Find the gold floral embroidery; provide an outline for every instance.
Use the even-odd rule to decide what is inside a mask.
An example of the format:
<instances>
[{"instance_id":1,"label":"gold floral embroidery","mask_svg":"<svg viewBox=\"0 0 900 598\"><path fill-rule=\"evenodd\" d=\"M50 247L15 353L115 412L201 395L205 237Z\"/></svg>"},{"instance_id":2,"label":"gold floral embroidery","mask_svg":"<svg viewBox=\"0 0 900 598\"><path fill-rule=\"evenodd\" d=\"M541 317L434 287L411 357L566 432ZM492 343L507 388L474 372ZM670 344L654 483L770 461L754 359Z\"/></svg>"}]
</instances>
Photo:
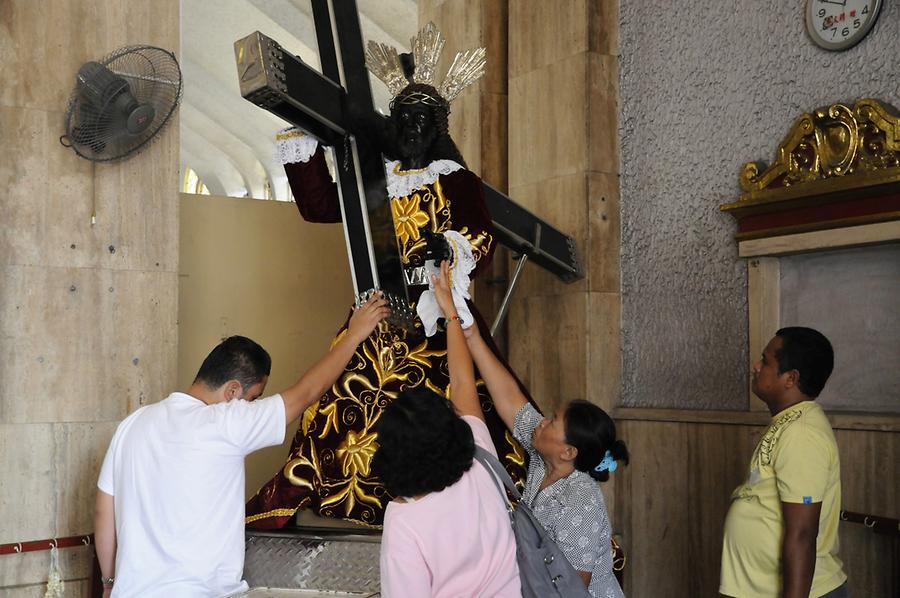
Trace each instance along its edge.
<instances>
[{"instance_id":1,"label":"gold floral embroidery","mask_svg":"<svg viewBox=\"0 0 900 598\"><path fill-rule=\"evenodd\" d=\"M378 447L376 440L377 435L371 432L358 434L350 430L336 451L336 455L342 461L342 473L346 476L355 476L359 474L369 476L371 460Z\"/></svg>"},{"instance_id":2,"label":"gold floral embroidery","mask_svg":"<svg viewBox=\"0 0 900 598\"><path fill-rule=\"evenodd\" d=\"M323 509L344 502L344 507L345 515L349 517L355 506L358 499L361 502L377 508L381 508L381 501L376 497L365 492L358 478L354 477L349 479L347 484L338 492L329 496L321 501L321 508Z\"/></svg>"},{"instance_id":3,"label":"gold floral embroidery","mask_svg":"<svg viewBox=\"0 0 900 598\"><path fill-rule=\"evenodd\" d=\"M398 198L390 202L397 237L403 245L411 241L417 241L420 237L419 228L429 223L428 215L420 209L421 196L417 193L405 198Z\"/></svg>"},{"instance_id":4,"label":"gold floral embroidery","mask_svg":"<svg viewBox=\"0 0 900 598\"><path fill-rule=\"evenodd\" d=\"M408 332L382 323L357 350L344 372L327 393L304 414L302 424L305 438L291 454L283 472L288 483L311 491L312 497L306 496L299 501L301 506L311 505L322 516L345 518L370 526L379 520L385 503L390 497L371 472L371 461L377 449L377 435L374 431L383 409L405 389L425 386L443 397L448 395L449 378L445 348L439 349L419 332ZM440 233L454 228L451 216L450 203L439 180L405 197L391 198L391 209L403 264L422 265L425 241L421 233L425 229ZM490 233L463 228L458 231L470 241L476 261L489 254L492 241ZM507 432L505 439L498 443L498 452L515 467L521 468L525 462L524 452ZM486 413L494 410L483 381L477 380L479 398ZM342 331L332 342L337 343L347 331Z\"/></svg>"}]
</instances>

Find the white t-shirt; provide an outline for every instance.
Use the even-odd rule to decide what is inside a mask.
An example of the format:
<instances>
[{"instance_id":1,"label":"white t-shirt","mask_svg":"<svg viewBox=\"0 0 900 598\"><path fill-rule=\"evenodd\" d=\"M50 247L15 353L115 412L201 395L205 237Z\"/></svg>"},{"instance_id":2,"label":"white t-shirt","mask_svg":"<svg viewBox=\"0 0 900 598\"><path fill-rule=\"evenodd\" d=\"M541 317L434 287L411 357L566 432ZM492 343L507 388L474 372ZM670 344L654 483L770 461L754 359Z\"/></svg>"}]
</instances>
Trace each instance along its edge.
<instances>
[{"instance_id":1,"label":"white t-shirt","mask_svg":"<svg viewBox=\"0 0 900 598\"><path fill-rule=\"evenodd\" d=\"M255 450L284 442L286 422L284 404L280 394L250 402L239 400L209 405L185 393L174 393L161 402L138 409L119 424L106 455L98 481L98 489L114 497L117 545L114 597L222 597L248 590L242 578L244 555L244 457Z\"/></svg>"}]
</instances>

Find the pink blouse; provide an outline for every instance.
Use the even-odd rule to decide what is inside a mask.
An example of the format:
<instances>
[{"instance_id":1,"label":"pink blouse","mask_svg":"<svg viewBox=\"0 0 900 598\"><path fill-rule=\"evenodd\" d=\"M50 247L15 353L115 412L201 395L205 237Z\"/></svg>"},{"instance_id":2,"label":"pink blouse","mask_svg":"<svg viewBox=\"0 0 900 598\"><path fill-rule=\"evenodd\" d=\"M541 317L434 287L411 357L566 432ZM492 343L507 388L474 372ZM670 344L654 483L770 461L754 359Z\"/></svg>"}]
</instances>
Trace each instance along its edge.
<instances>
[{"instance_id":1,"label":"pink blouse","mask_svg":"<svg viewBox=\"0 0 900 598\"><path fill-rule=\"evenodd\" d=\"M505 503L489 473L476 460L471 467L453 486L411 502L392 501L386 508L380 558L382 598L473 598L477 597L522 598L516 557L516 546ZM472 428L475 443L496 455L496 451L484 422L473 416L463 416L463 420Z\"/></svg>"}]
</instances>

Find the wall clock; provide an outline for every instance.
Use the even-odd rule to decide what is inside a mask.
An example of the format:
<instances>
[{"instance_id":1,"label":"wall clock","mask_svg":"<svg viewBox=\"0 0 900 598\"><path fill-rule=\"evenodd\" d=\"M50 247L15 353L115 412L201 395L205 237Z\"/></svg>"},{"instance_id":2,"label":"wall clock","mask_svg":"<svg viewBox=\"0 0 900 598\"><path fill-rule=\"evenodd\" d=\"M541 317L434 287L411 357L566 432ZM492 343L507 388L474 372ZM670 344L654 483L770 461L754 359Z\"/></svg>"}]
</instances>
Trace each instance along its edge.
<instances>
[{"instance_id":1,"label":"wall clock","mask_svg":"<svg viewBox=\"0 0 900 598\"><path fill-rule=\"evenodd\" d=\"M817 45L827 50L834 51L846 50L860 42L869 32L877 19L883 0L806 0L806 26L808 34Z\"/></svg>"}]
</instances>

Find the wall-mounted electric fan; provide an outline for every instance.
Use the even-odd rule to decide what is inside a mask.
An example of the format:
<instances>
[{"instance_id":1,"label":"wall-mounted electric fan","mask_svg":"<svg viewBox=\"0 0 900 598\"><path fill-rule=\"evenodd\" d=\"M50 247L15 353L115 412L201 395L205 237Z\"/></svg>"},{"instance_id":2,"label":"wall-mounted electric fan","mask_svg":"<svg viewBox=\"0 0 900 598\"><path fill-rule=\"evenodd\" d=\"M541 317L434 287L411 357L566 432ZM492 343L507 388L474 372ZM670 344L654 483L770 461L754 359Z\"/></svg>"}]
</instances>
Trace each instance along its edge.
<instances>
[{"instance_id":1,"label":"wall-mounted electric fan","mask_svg":"<svg viewBox=\"0 0 900 598\"><path fill-rule=\"evenodd\" d=\"M62 144L71 148L80 156L93 161L109 161L121 159L134 154L154 138L170 119L180 101L182 92L182 75L175 55L167 50L151 46L130 46L119 49L98 61L87 62L79 69L66 116L66 133L59 138Z\"/></svg>"}]
</instances>

